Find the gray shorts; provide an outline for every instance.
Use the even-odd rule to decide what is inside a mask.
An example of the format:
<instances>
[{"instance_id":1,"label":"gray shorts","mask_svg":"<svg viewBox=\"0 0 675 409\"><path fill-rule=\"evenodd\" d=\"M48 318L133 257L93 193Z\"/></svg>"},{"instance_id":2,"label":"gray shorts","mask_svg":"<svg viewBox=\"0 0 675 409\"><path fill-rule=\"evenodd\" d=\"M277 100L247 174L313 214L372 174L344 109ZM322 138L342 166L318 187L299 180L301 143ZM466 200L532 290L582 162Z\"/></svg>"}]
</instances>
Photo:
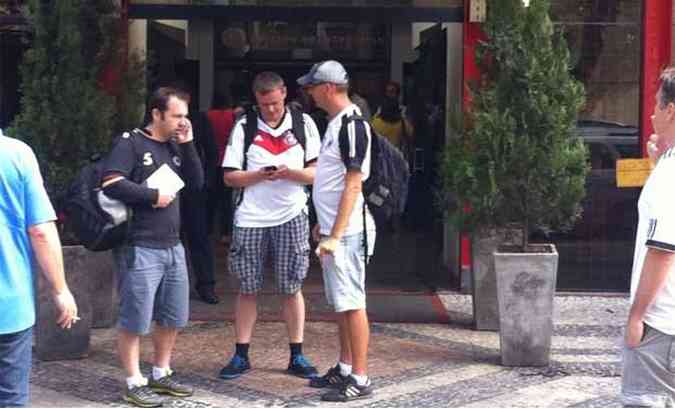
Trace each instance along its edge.
<instances>
[{"instance_id":1,"label":"gray shorts","mask_svg":"<svg viewBox=\"0 0 675 409\"><path fill-rule=\"evenodd\" d=\"M335 312L341 312L366 308L366 296L365 283L366 271L365 267L364 234L360 233L342 237L334 254L321 257L325 293L328 304L334 307ZM376 236L375 231L368 231L368 256L372 255Z\"/></svg>"},{"instance_id":2,"label":"gray shorts","mask_svg":"<svg viewBox=\"0 0 675 409\"><path fill-rule=\"evenodd\" d=\"M621 391L621 402L628 407L673 407L675 402L675 336L665 334L645 324L645 333L639 346L632 348L623 347L623 367Z\"/></svg>"},{"instance_id":3,"label":"gray shorts","mask_svg":"<svg viewBox=\"0 0 675 409\"><path fill-rule=\"evenodd\" d=\"M281 225L271 227L255 228L234 227L232 244L230 249L229 266L230 272L238 278L240 283L240 293L245 294L255 294L263 288L263 270L268 252L271 254L275 271L277 288L280 293L289 295L297 293L301 288L309 267L309 255L310 251L309 236L309 223L307 214L302 212L297 217Z\"/></svg>"},{"instance_id":4,"label":"gray shorts","mask_svg":"<svg viewBox=\"0 0 675 409\"><path fill-rule=\"evenodd\" d=\"M118 271L118 287L120 302L118 326L134 334L146 334L150 331L151 323L153 319L160 325L166 327L181 328L187 325L189 313L189 284L183 245L179 244L171 248L163 249L156 249L140 247L122 247L115 249L114 253ZM129 265L129 251L134 251L133 265Z\"/></svg>"}]
</instances>

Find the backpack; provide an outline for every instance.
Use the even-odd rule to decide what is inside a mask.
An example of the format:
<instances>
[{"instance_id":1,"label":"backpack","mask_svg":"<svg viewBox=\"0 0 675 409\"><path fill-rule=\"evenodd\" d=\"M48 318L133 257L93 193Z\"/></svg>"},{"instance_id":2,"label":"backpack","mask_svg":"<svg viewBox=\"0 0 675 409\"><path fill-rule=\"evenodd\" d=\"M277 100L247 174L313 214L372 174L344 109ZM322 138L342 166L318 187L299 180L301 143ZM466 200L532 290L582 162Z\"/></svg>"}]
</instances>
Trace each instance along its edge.
<instances>
[{"instance_id":1,"label":"backpack","mask_svg":"<svg viewBox=\"0 0 675 409\"><path fill-rule=\"evenodd\" d=\"M241 115L246 117L246 124L244 125L244 130L243 163L242 170L247 170L247 153L254 140L258 130L258 113L254 109L250 109ZM292 125L292 131L294 135L304 152L306 152L306 145L305 124L303 114L302 112L292 107L287 107L291 115ZM243 188L234 189L234 195L235 199L233 201L235 207L239 205L243 200Z\"/></svg>"},{"instance_id":2,"label":"backpack","mask_svg":"<svg viewBox=\"0 0 675 409\"><path fill-rule=\"evenodd\" d=\"M410 172L408 163L401 151L392 144L370 126L371 134L371 160L369 177L363 183L362 189L365 202L377 225L388 222L394 216L402 214L405 208L408 192L408 184L410 176ZM342 158L346 164L349 154L349 146L347 126L351 121L360 121L370 124L364 117L356 115L344 117L339 136L339 145Z\"/></svg>"},{"instance_id":3,"label":"backpack","mask_svg":"<svg viewBox=\"0 0 675 409\"><path fill-rule=\"evenodd\" d=\"M105 195L101 187L101 183L106 161L105 157L98 156L92 158L91 162L82 168L67 189L64 206L67 219L77 237L86 248L93 251L104 251L123 245L130 231L132 214L131 208L119 200L113 199ZM137 139L143 137L137 128L128 133L124 133L122 137L131 137L134 153L138 152L137 146Z\"/></svg>"}]
</instances>

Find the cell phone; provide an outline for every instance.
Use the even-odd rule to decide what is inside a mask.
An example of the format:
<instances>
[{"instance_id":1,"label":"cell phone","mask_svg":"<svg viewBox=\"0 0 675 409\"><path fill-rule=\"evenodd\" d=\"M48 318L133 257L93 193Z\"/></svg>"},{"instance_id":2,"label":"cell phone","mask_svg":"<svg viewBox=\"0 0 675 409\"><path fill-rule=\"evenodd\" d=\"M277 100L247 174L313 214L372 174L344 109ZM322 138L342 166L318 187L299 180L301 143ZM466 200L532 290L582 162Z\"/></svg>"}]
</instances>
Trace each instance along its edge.
<instances>
[{"instance_id":1,"label":"cell phone","mask_svg":"<svg viewBox=\"0 0 675 409\"><path fill-rule=\"evenodd\" d=\"M278 169L277 166L271 165L269 166L267 166L263 167L263 171L268 172L272 172L277 170Z\"/></svg>"}]
</instances>

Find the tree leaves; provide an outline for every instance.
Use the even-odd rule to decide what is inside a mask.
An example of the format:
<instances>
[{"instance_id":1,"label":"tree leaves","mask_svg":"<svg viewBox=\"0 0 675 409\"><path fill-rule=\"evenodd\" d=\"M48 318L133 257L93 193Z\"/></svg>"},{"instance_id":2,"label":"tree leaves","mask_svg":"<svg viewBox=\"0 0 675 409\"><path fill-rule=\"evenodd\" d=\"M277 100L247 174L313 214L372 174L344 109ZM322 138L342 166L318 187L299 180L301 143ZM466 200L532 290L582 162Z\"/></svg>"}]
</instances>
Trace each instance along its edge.
<instances>
[{"instance_id":1,"label":"tree leaves","mask_svg":"<svg viewBox=\"0 0 675 409\"><path fill-rule=\"evenodd\" d=\"M570 54L561 34L555 31L548 15L549 0L532 0L528 8L523 7L520 0L489 0L487 19L483 28L489 40L479 45L476 55L483 77L481 89L473 91L473 106L467 122L472 125L465 131L465 141L447 144L443 164L444 186L457 202L471 207L471 214L460 217L453 215L452 220L465 230L480 227L502 227L516 223L528 231L535 227L545 230L569 228L580 213L580 202L584 195L584 181L588 170L586 149L576 132L576 116L584 101L584 87L570 75ZM529 234L524 234L524 247Z\"/></svg>"},{"instance_id":2,"label":"tree leaves","mask_svg":"<svg viewBox=\"0 0 675 409\"><path fill-rule=\"evenodd\" d=\"M137 119L143 99L136 96L145 94L144 83L135 72L145 71L138 63L134 62L135 75L125 87L139 87L131 97L125 88L117 98L126 97L124 107L116 106L115 97L109 95L100 87L99 78L111 55L117 57L122 50L118 43L119 11L115 0L62 0L51 2L39 0L27 0L27 14L33 33L31 47L25 54L21 68L21 109L10 131L15 136L27 142L35 151L42 168L48 190L58 208L60 198L69 182L80 168L94 155L107 151L114 132L118 131L120 122L127 125L129 112L136 112Z\"/></svg>"}]
</instances>

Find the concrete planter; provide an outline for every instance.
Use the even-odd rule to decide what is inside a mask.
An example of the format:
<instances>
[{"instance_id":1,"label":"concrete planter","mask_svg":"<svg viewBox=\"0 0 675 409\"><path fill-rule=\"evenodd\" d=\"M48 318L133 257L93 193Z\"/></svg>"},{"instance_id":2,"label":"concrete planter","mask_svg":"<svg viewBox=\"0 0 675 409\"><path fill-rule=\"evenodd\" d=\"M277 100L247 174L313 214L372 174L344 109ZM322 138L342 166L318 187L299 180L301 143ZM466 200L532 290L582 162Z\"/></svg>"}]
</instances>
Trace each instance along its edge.
<instances>
[{"instance_id":1,"label":"concrete planter","mask_svg":"<svg viewBox=\"0 0 675 409\"><path fill-rule=\"evenodd\" d=\"M490 330L495 331L499 330L499 314L497 294L497 288L493 254L500 244L514 244L520 241L522 234L520 229L480 229L472 237L472 276L473 313L475 329L480 330Z\"/></svg>"},{"instance_id":2,"label":"concrete planter","mask_svg":"<svg viewBox=\"0 0 675 409\"><path fill-rule=\"evenodd\" d=\"M92 252L81 246L63 246L64 263L67 282L76 300L78 307L78 314L81 319L69 330L63 330L55 324L56 312L48 286L39 268L35 267L35 276L37 283L37 316L35 330L35 350L37 357L41 360L52 360L77 359L86 357L89 351L90 331L93 325L101 326L112 325L114 318L113 298L112 257L110 252Z\"/></svg>"},{"instance_id":3,"label":"concrete planter","mask_svg":"<svg viewBox=\"0 0 675 409\"><path fill-rule=\"evenodd\" d=\"M553 329L553 305L555 292L558 261L558 253L552 244L530 245L542 248L542 253L509 253L497 251L494 254L498 301L499 305L500 343L502 366L545 366L549 364L551 341Z\"/></svg>"},{"instance_id":4,"label":"concrete planter","mask_svg":"<svg viewBox=\"0 0 675 409\"><path fill-rule=\"evenodd\" d=\"M111 327L115 324L117 319L118 305L117 301L116 270L112 251L107 251L103 252L87 252L90 262L91 270L89 279L91 287L92 321L92 328L107 328Z\"/></svg>"}]
</instances>

